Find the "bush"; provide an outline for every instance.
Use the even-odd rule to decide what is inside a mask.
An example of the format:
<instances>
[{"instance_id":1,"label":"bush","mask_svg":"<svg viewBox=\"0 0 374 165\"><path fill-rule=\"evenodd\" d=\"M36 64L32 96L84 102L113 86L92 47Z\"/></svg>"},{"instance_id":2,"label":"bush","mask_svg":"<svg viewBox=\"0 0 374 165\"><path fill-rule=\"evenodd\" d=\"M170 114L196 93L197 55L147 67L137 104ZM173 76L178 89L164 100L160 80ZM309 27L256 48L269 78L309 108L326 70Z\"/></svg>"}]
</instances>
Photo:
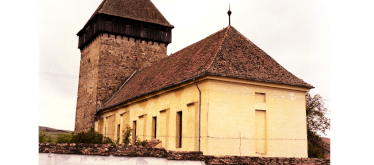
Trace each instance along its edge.
<instances>
[{"instance_id":1,"label":"bush","mask_svg":"<svg viewBox=\"0 0 374 165\"><path fill-rule=\"evenodd\" d=\"M96 132L95 132L93 128L91 126L91 129L87 132L85 132L83 131L75 135L74 134L70 142L71 143L81 143L98 144L102 144L103 142L103 135Z\"/></svg>"},{"instance_id":2,"label":"bush","mask_svg":"<svg viewBox=\"0 0 374 165\"><path fill-rule=\"evenodd\" d=\"M141 146L147 146L148 141L146 140L141 141L137 136L136 136L135 140L134 145Z\"/></svg>"},{"instance_id":3,"label":"bush","mask_svg":"<svg viewBox=\"0 0 374 165\"><path fill-rule=\"evenodd\" d=\"M69 134L58 134L57 141L57 143L70 143L70 142L74 135L73 133Z\"/></svg>"},{"instance_id":4,"label":"bush","mask_svg":"<svg viewBox=\"0 0 374 165\"><path fill-rule=\"evenodd\" d=\"M124 134L123 143L125 145L129 145L131 141L130 137L131 135L132 130L127 124L126 129L126 130ZM137 135L135 138L135 141L133 145L142 146L146 146L148 142L149 141L145 140L141 141L138 137Z\"/></svg>"},{"instance_id":5,"label":"bush","mask_svg":"<svg viewBox=\"0 0 374 165\"><path fill-rule=\"evenodd\" d=\"M57 143L79 143L98 144L108 144L115 145L110 138L106 137L105 137L101 134L93 130L95 129L91 127L89 131L87 132L85 132L83 131L77 134L71 133L73 134L58 134Z\"/></svg>"},{"instance_id":6,"label":"bush","mask_svg":"<svg viewBox=\"0 0 374 165\"><path fill-rule=\"evenodd\" d=\"M53 140L52 136L48 133L43 131L39 131L39 143L51 143Z\"/></svg>"},{"instance_id":7,"label":"bush","mask_svg":"<svg viewBox=\"0 0 374 165\"><path fill-rule=\"evenodd\" d=\"M125 145L129 145L131 143L131 139L130 138L132 129L128 126L130 125L127 125L126 128L126 130L124 134L123 143Z\"/></svg>"}]
</instances>

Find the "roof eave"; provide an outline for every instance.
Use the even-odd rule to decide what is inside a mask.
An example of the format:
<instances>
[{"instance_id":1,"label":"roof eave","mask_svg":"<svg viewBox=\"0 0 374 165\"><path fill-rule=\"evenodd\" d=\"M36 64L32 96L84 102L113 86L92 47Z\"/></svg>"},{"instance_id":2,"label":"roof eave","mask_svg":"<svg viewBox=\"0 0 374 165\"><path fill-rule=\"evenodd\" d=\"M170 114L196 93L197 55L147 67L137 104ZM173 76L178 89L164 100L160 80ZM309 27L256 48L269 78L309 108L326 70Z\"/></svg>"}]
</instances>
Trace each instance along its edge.
<instances>
[{"instance_id":1,"label":"roof eave","mask_svg":"<svg viewBox=\"0 0 374 165\"><path fill-rule=\"evenodd\" d=\"M111 106L104 108L98 110L95 114L95 115L100 113L106 110L111 109L115 107L120 105L125 104L132 101L140 98L146 95L153 94L179 85L183 83L186 83L190 81L194 81L192 80L198 78L205 76L211 75L212 76L220 76L224 77L235 78L253 81L262 82L272 83L277 84L293 86L306 88L311 89L316 88L312 86L301 85L286 83L272 81L262 80L237 76L226 75L213 73L207 72L203 72L203 73L193 77L186 79L174 84L164 87L154 91L148 93L142 94L133 98L126 100Z\"/></svg>"},{"instance_id":2,"label":"roof eave","mask_svg":"<svg viewBox=\"0 0 374 165\"><path fill-rule=\"evenodd\" d=\"M164 87L154 91L148 93L142 94L133 98L126 100L111 106L104 108L98 110L95 115L98 114L103 111L114 108L115 107L126 103L137 99L142 97L146 95L153 94L161 91L164 90L177 86L183 83L186 83L190 81L193 81L193 79L199 78L206 75L207 74L203 73L201 74L200 74L196 76L194 76L190 78L186 79L174 84Z\"/></svg>"}]
</instances>

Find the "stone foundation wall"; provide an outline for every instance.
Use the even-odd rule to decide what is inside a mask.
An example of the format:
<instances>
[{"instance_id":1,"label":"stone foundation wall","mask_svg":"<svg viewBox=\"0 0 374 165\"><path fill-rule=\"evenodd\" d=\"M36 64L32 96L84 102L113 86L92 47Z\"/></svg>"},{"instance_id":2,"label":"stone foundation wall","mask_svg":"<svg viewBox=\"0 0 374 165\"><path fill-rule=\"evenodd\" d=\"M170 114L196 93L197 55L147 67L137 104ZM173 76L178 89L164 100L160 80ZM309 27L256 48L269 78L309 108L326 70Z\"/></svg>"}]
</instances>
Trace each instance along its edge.
<instances>
[{"instance_id":1,"label":"stone foundation wall","mask_svg":"<svg viewBox=\"0 0 374 165\"><path fill-rule=\"evenodd\" d=\"M80 71L79 80L75 127L75 132L88 131L90 127L93 127L94 121L94 114L120 87L134 71L148 66L152 63L156 62L167 56L167 46L163 43L153 42L120 36L104 34L99 34L92 42L81 51Z\"/></svg>"},{"instance_id":2,"label":"stone foundation wall","mask_svg":"<svg viewBox=\"0 0 374 165\"><path fill-rule=\"evenodd\" d=\"M107 157L108 161L112 161L113 156L118 158L121 157L131 157L163 158L169 161L173 161L173 164L180 164L187 163L186 160L193 164L206 164L210 165L221 164L249 164L253 165L284 164L311 165L330 165L330 159L304 158L268 158L258 157L236 156L211 156L205 155L201 152L192 152L170 151L166 151L165 149L161 148L141 147L129 145L128 146L120 145L96 144L77 144L73 143L69 144L63 143L64 144L59 144L39 143L39 152L43 162L48 162L44 159L45 155L40 154L46 153L53 154L80 155L85 158L75 158L76 161L83 160L87 160L86 155L95 156L105 156L100 158L101 160ZM128 161L130 160L124 159L121 161ZM94 158L88 157L91 159L97 159L99 158ZM160 160L157 162L166 162L161 160ZM46 156L48 157L54 157L52 156Z\"/></svg>"}]
</instances>

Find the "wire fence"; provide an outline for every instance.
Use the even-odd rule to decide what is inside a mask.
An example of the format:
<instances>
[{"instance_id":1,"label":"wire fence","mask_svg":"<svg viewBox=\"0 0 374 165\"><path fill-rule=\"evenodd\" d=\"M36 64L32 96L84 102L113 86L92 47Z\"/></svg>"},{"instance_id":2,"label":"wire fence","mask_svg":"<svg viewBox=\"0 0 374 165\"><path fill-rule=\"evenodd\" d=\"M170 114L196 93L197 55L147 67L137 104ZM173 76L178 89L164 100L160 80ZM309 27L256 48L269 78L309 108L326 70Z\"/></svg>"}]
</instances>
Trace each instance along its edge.
<instances>
[{"instance_id":1,"label":"wire fence","mask_svg":"<svg viewBox=\"0 0 374 165\"><path fill-rule=\"evenodd\" d=\"M200 136L200 138L204 138L217 139L235 139L252 140L307 140L307 138L260 138L242 137L225 137L207 136ZM157 135L156 138L163 138L167 137L174 138L187 138L192 139L199 138L198 136L179 136L161 135ZM144 135L138 134L135 136L140 137L151 137L152 139L156 136L152 135ZM113 136L117 135L118 137L118 134L107 134L109 133L105 134L106 137ZM122 137L123 135L121 134L120 136ZM130 137L132 137L131 135Z\"/></svg>"}]
</instances>

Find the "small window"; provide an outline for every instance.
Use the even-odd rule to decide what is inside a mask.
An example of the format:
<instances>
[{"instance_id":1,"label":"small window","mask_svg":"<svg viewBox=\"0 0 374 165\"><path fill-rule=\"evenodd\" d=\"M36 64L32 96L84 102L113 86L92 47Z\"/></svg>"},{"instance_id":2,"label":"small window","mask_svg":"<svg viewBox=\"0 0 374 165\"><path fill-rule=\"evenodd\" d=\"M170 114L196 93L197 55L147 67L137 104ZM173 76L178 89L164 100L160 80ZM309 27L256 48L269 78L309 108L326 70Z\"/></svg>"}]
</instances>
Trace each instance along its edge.
<instances>
[{"instance_id":1,"label":"small window","mask_svg":"<svg viewBox=\"0 0 374 165\"><path fill-rule=\"evenodd\" d=\"M117 131L117 139L120 139L120 124L118 124Z\"/></svg>"},{"instance_id":2,"label":"small window","mask_svg":"<svg viewBox=\"0 0 374 165\"><path fill-rule=\"evenodd\" d=\"M177 112L176 125L176 148L181 148L182 146L182 111L178 111L180 112Z\"/></svg>"},{"instance_id":3,"label":"small window","mask_svg":"<svg viewBox=\"0 0 374 165\"><path fill-rule=\"evenodd\" d=\"M266 94L264 93L255 93L255 96L256 102L261 103L266 103Z\"/></svg>"},{"instance_id":4,"label":"small window","mask_svg":"<svg viewBox=\"0 0 374 165\"><path fill-rule=\"evenodd\" d=\"M157 133L157 117L156 116L152 118L152 138L155 139L156 139Z\"/></svg>"},{"instance_id":5,"label":"small window","mask_svg":"<svg viewBox=\"0 0 374 165\"><path fill-rule=\"evenodd\" d=\"M136 143L135 142L136 134L136 129L137 125L136 121L137 120L133 121L132 135L132 144Z\"/></svg>"}]
</instances>

